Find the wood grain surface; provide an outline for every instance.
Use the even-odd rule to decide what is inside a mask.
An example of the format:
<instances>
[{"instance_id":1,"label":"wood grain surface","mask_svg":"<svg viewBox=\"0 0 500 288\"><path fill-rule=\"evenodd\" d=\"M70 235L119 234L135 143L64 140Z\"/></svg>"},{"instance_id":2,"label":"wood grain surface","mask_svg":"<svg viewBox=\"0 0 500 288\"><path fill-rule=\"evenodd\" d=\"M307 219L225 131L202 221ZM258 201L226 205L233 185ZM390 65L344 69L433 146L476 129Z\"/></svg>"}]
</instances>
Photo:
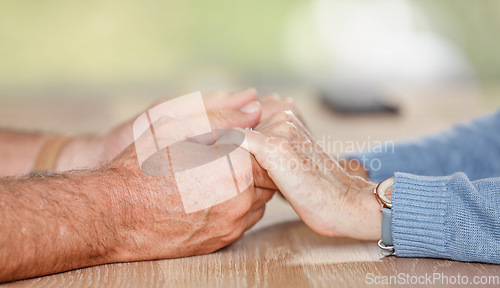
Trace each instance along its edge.
<instances>
[{"instance_id":1,"label":"wood grain surface","mask_svg":"<svg viewBox=\"0 0 500 288\"><path fill-rule=\"evenodd\" d=\"M423 259L390 257L382 258L376 243L320 236L303 224L295 213L283 199L276 195L269 203L264 218L238 242L212 254L178 259L112 264L86 268L53 275L4 284L3 287L208 287L411 287L419 285L392 284L388 285L370 285L370 278L388 276L421 276L438 274L446 276L467 276L470 282L476 276L500 276L500 266L478 263L467 263L438 259ZM471 91L456 90L414 91L403 90L395 90L403 109L399 116L388 115L366 116L345 116L333 114L306 90L290 92L303 112L306 121L315 135L345 142L350 141L356 142L411 138L425 133L439 131L458 121L463 121L496 108L486 104ZM0 122L2 126L24 129L38 129L65 132L78 132L103 131L147 107L154 97L109 97L105 100L73 98L51 98L45 99L25 97L5 99L0 107ZM335 146L334 153L346 148ZM489 287L494 285L477 285L477 287ZM59 121L67 116L67 121ZM448 287L456 287L448 282Z\"/></svg>"}]
</instances>

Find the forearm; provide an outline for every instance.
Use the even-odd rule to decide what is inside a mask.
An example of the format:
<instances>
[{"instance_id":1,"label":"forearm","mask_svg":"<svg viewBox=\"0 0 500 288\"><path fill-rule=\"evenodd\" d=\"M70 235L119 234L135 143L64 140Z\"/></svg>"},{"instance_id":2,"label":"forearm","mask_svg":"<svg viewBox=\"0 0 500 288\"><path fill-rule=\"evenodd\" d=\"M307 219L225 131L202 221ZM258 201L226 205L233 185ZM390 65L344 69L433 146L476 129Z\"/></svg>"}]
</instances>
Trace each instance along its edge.
<instances>
[{"instance_id":1,"label":"forearm","mask_svg":"<svg viewBox=\"0 0 500 288\"><path fill-rule=\"evenodd\" d=\"M500 201L500 178L493 178L476 181L470 181L464 173L458 173L450 176L436 177L429 177L400 173L396 173L392 197L393 232L394 246L398 256L409 257L422 257L445 258L462 261L486 262L500 264L500 210L497 205Z\"/></svg>"},{"instance_id":2,"label":"forearm","mask_svg":"<svg viewBox=\"0 0 500 288\"><path fill-rule=\"evenodd\" d=\"M388 142L362 153L350 155L344 157L357 159L367 169L372 181L379 182L391 176L396 172L404 172L418 175L435 176L441 176L450 175L457 172L465 172L471 180L494 177L500 173L500 162L490 160L500 158L500 134L496 133L500 128L500 112L478 118L468 123L457 125L446 131L412 140L396 143Z\"/></svg>"},{"instance_id":3,"label":"forearm","mask_svg":"<svg viewBox=\"0 0 500 288\"><path fill-rule=\"evenodd\" d=\"M2 130L0 130L0 177L8 176L23 175L29 172L33 167L36 156L43 145L48 138L46 135L39 133L26 133Z\"/></svg>"},{"instance_id":4,"label":"forearm","mask_svg":"<svg viewBox=\"0 0 500 288\"><path fill-rule=\"evenodd\" d=\"M497 192L500 188L500 178L491 178L471 182L463 172L448 176L433 177L429 176L420 176L403 173L396 173L392 196L392 233L396 255L403 257L416 257L443 258L461 261L482 262L500 264L500 210L497 205L500 201L500 196ZM354 234L348 236L359 239L374 240L380 239L381 221L380 205L370 193L371 187L366 193L362 193L356 209L353 219L357 221L357 225L352 225Z\"/></svg>"},{"instance_id":5,"label":"forearm","mask_svg":"<svg viewBox=\"0 0 500 288\"><path fill-rule=\"evenodd\" d=\"M51 134L20 132L0 130L0 177L11 176L19 176L27 174L33 169L35 160L46 141L53 137ZM70 138L61 148L55 160L55 165L54 170L60 172L70 170L89 168L94 168L103 162L103 150L104 146L102 137L94 136L76 136Z\"/></svg>"},{"instance_id":6,"label":"forearm","mask_svg":"<svg viewBox=\"0 0 500 288\"><path fill-rule=\"evenodd\" d=\"M17 179L5 179L0 181L0 232L0 282L10 281L20 279L55 273L72 269L105 263L113 262L117 256L117 234L113 218L112 188L120 185L120 179L105 171L80 171L51 177L35 176Z\"/></svg>"}]
</instances>

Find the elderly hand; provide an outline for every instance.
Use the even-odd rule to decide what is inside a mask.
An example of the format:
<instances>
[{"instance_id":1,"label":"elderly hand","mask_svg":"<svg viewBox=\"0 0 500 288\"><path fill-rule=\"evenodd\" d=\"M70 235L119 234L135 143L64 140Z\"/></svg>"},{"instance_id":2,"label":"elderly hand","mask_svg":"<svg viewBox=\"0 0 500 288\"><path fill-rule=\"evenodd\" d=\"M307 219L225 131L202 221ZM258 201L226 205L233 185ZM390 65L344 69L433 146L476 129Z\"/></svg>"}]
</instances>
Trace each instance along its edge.
<instances>
[{"instance_id":1,"label":"elderly hand","mask_svg":"<svg viewBox=\"0 0 500 288\"><path fill-rule=\"evenodd\" d=\"M293 113L302 123L304 122L292 98L283 98L278 94L274 93L263 98L259 100L262 106L262 114L261 121L262 125L258 125L256 129L257 131L261 126L265 125L265 122L272 116L276 113L284 111L289 111Z\"/></svg>"},{"instance_id":2,"label":"elderly hand","mask_svg":"<svg viewBox=\"0 0 500 288\"><path fill-rule=\"evenodd\" d=\"M61 171L86 168L94 168L111 160L126 148L133 142L132 125L136 117L115 128L105 135L101 136L77 136L70 140L62 150L57 165L57 170ZM238 93L232 93L214 92L203 95L204 103L207 111L250 109L255 108L256 103L252 104L257 98L257 93L255 89L248 89ZM235 127L250 127L255 118L244 117L239 119L240 121L226 126ZM214 113L212 117L213 121L226 121L230 118L221 118ZM152 107L169 100L170 99L157 102ZM244 106L251 104L248 108Z\"/></svg>"},{"instance_id":3,"label":"elderly hand","mask_svg":"<svg viewBox=\"0 0 500 288\"><path fill-rule=\"evenodd\" d=\"M135 143L126 149L111 162L103 168L114 176L109 176L120 184L112 194L112 206L117 232L119 261L129 261L171 258L210 253L234 242L263 216L266 202L271 199L274 191L253 186L274 188L272 182L256 162L251 166L240 165L241 161L252 159L246 150L237 147L231 159L235 168L235 176L239 183L249 183L248 188L225 202L197 212L186 213L173 175L161 177L150 176L141 171L136 154ZM260 106L257 102L256 110L250 113L254 116L249 120L248 113L239 110L215 111L207 113L213 128L229 128L234 125L245 124L252 127L257 124L261 111ZM176 156L188 158L194 154L198 157L211 150L211 143L200 143L192 141L182 141L175 149L169 148L171 158ZM234 183L220 183L229 180L219 176L222 171L205 170L191 180L203 179L204 185L201 189L230 187L234 189ZM161 118L155 126L155 134L169 137L168 132L172 119ZM219 151L224 150L226 145L218 145ZM202 195L204 191L193 191ZM200 196L200 201L204 201L203 196ZM256 183L252 183L252 178Z\"/></svg>"},{"instance_id":4,"label":"elderly hand","mask_svg":"<svg viewBox=\"0 0 500 288\"><path fill-rule=\"evenodd\" d=\"M266 170L278 188L304 222L313 230L323 235L348 237L367 240L375 240L380 239L381 229L381 218L380 207L373 194L375 184L368 182L360 177L350 175L339 164L337 160L331 156L319 145L293 113L289 111L283 111L275 113L259 125L259 131L243 131L249 144L249 150L256 158L261 167Z\"/></svg>"}]
</instances>

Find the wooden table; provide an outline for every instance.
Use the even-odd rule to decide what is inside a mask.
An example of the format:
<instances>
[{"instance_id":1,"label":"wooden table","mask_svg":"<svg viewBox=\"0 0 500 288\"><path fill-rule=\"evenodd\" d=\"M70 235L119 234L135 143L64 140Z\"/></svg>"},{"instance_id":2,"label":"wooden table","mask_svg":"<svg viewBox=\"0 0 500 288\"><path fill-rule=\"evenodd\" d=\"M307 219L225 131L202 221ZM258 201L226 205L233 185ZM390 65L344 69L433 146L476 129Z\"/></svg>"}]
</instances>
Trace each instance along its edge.
<instances>
[{"instance_id":1,"label":"wooden table","mask_svg":"<svg viewBox=\"0 0 500 288\"><path fill-rule=\"evenodd\" d=\"M388 285L369 285L376 280L382 281L384 277L410 277L444 275L449 277L461 275L472 281L474 276L500 276L500 266L477 263L465 263L446 260L387 257L382 259L376 243L320 236L305 226L284 200L275 197L269 203L264 218L237 243L209 255L167 260L112 264L80 269L54 275L5 284L4 287L85 287L94 286L117 287L148 287L152 286L183 287L316 287L415 286L398 284ZM311 91L297 91L291 92L313 132L316 136L344 143L365 142L374 144L377 140L403 139L441 130L458 121L464 121L496 108L489 102L485 102L469 90L451 89L428 91L401 90L395 89L403 108L400 115L344 116L334 114L313 97ZM101 100L97 98L21 97L2 98L0 108L0 123L5 127L40 129L64 132L102 132L140 111L140 107L146 108L155 97L117 96ZM348 145L334 145L335 153L348 149Z\"/></svg>"}]
</instances>

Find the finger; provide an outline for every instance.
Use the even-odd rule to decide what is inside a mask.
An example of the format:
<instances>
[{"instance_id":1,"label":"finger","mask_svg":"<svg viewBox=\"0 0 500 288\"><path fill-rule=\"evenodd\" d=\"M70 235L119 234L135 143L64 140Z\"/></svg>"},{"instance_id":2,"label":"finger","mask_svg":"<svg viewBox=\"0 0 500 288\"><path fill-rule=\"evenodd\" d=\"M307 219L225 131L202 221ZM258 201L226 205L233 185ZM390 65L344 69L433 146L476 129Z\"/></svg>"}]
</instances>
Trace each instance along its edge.
<instances>
[{"instance_id":1,"label":"finger","mask_svg":"<svg viewBox=\"0 0 500 288\"><path fill-rule=\"evenodd\" d=\"M261 103L263 106L263 115L262 119L266 121L274 114L283 111L291 111L295 113L297 113L294 105L284 100L280 100L276 101L274 100L266 101L262 101L261 99Z\"/></svg>"},{"instance_id":2,"label":"finger","mask_svg":"<svg viewBox=\"0 0 500 288\"><path fill-rule=\"evenodd\" d=\"M286 152L282 153L284 158L290 160L295 158L296 160L291 161L296 161L301 160L301 167L305 167L309 165L312 160L313 164L315 160L319 160L321 154L317 152L323 151L312 141L315 139L310 139L303 130L299 129L291 122L281 122L283 123L278 123L272 127L270 127L266 133L273 136L285 138L289 141L291 149L295 153ZM293 162L281 161L279 163L285 164L287 168L291 168L286 163L290 164ZM294 158L292 154L296 155ZM282 146L278 147L281 148Z\"/></svg>"},{"instance_id":3,"label":"finger","mask_svg":"<svg viewBox=\"0 0 500 288\"><path fill-rule=\"evenodd\" d=\"M277 93L273 93L271 94L266 96L260 99L261 103L263 103L276 102L280 100L281 100L281 96Z\"/></svg>"},{"instance_id":4,"label":"finger","mask_svg":"<svg viewBox=\"0 0 500 288\"><path fill-rule=\"evenodd\" d=\"M250 155L251 159L254 182L255 187L267 189L269 189L273 191L277 190L277 186L269 176L267 171L263 168L261 166L253 155Z\"/></svg>"},{"instance_id":5,"label":"finger","mask_svg":"<svg viewBox=\"0 0 500 288\"><path fill-rule=\"evenodd\" d=\"M292 111L294 116L302 123L306 126L305 122L300 112L295 104L295 102L292 97L288 97L283 100L286 104L283 104L288 108L285 110Z\"/></svg>"},{"instance_id":6,"label":"finger","mask_svg":"<svg viewBox=\"0 0 500 288\"><path fill-rule=\"evenodd\" d=\"M246 225L245 232L252 228L259 220L261 220L264 215L265 211L265 205L260 208L259 209L248 214L245 220L246 220Z\"/></svg>"},{"instance_id":7,"label":"finger","mask_svg":"<svg viewBox=\"0 0 500 288\"><path fill-rule=\"evenodd\" d=\"M254 202L250 210L250 212L256 211L266 204L266 203L272 199L275 194L276 190L275 189L271 189L255 188L255 195L256 197Z\"/></svg>"},{"instance_id":8,"label":"finger","mask_svg":"<svg viewBox=\"0 0 500 288\"><path fill-rule=\"evenodd\" d=\"M285 164L280 160L295 159L298 155L293 150L293 144L287 139L283 137L269 137L262 133L256 131L240 129L234 129L244 132L247 145L240 147L251 153L255 158L260 166L270 174L280 168L280 165ZM274 180L276 180L273 175L269 175L278 188L281 185ZM234 145L239 145L235 141Z\"/></svg>"},{"instance_id":9,"label":"finger","mask_svg":"<svg viewBox=\"0 0 500 288\"><path fill-rule=\"evenodd\" d=\"M287 122L276 123L268 128L264 129L263 133L270 135L287 138L287 139L302 148L301 152L306 154L310 156L307 157L319 158L323 157L325 159L331 158L331 157L309 132L302 124L293 114L289 114L290 117L286 119L291 121Z\"/></svg>"},{"instance_id":10,"label":"finger","mask_svg":"<svg viewBox=\"0 0 500 288\"><path fill-rule=\"evenodd\" d=\"M203 96L205 107L207 111L218 110L232 110L239 109L253 101L256 101L258 97L257 92L254 88L250 88L243 91L236 93L231 93L217 92L205 94Z\"/></svg>"},{"instance_id":11,"label":"finger","mask_svg":"<svg viewBox=\"0 0 500 288\"><path fill-rule=\"evenodd\" d=\"M317 152L323 155L327 154L321 146L312 135L306 126L297 118L295 114L289 111L281 111L280 113L276 113L269 122L274 124L270 124L265 127L260 129L259 131L265 134L272 134L272 135L285 137L291 140L298 140L293 137L299 136L303 144L307 146L312 145ZM296 132L285 125L281 125L280 122L286 122L284 121L294 124L290 126L295 126Z\"/></svg>"},{"instance_id":12,"label":"finger","mask_svg":"<svg viewBox=\"0 0 500 288\"><path fill-rule=\"evenodd\" d=\"M239 127L239 128L254 127L258 124L262 111L262 107L258 101L253 101L237 110L231 110L209 111L208 116L212 129L229 129Z\"/></svg>"},{"instance_id":13,"label":"finger","mask_svg":"<svg viewBox=\"0 0 500 288\"><path fill-rule=\"evenodd\" d=\"M283 99L277 95L273 95L267 97L260 100L263 106L263 115L261 119L266 120L274 114L283 111L291 111L295 114L298 119L303 120L292 98L288 97L288 98Z\"/></svg>"},{"instance_id":14,"label":"finger","mask_svg":"<svg viewBox=\"0 0 500 288\"><path fill-rule=\"evenodd\" d=\"M314 137L312 137L304 126L299 126L301 125L300 121L296 120L291 120L294 122L288 122L278 123L267 129L264 133L270 135L286 138L295 145L294 151L299 152L307 158L314 159L321 159L319 158L328 159L333 157L327 153L323 147L318 143Z\"/></svg>"},{"instance_id":15,"label":"finger","mask_svg":"<svg viewBox=\"0 0 500 288\"><path fill-rule=\"evenodd\" d=\"M290 141L282 137L269 137L257 131L241 130L245 133L248 144L248 151L254 155L261 167L267 171L272 180L290 203L299 203L304 191L296 190L296 187L303 185L303 171L300 169L291 169L286 166L292 163L303 163L299 155L293 151Z\"/></svg>"},{"instance_id":16,"label":"finger","mask_svg":"<svg viewBox=\"0 0 500 288\"><path fill-rule=\"evenodd\" d=\"M273 135L271 136L286 138L293 146L295 151L303 154L310 155L315 144L313 142L314 139L310 139L303 129L299 129L293 122L278 122L262 131L265 135Z\"/></svg>"},{"instance_id":17,"label":"finger","mask_svg":"<svg viewBox=\"0 0 500 288\"><path fill-rule=\"evenodd\" d=\"M294 123L295 126L301 131L303 131L307 138L313 142L316 142L314 137L313 137L311 133L301 118L299 118L300 116L299 114L293 113L288 113L291 120L290 122Z\"/></svg>"},{"instance_id":18,"label":"finger","mask_svg":"<svg viewBox=\"0 0 500 288\"><path fill-rule=\"evenodd\" d=\"M305 125L301 120L297 118L295 114L290 114L292 121L294 124L303 135L303 137L308 139L312 144L313 145L316 152L317 152L324 157L330 158L331 156L318 142L312 135L308 128Z\"/></svg>"},{"instance_id":19,"label":"finger","mask_svg":"<svg viewBox=\"0 0 500 288\"><path fill-rule=\"evenodd\" d=\"M275 123L286 122L290 122L294 123L297 127L303 130L304 130L310 135L309 131L308 130L303 123L296 115L293 111L289 110L285 110L283 111L279 111L272 114L271 116L264 120L261 120L261 122L256 129L257 130L262 132L269 127L275 124Z\"/></svg>"},{"instance_id":20,"label":"finger","mask_svg":"<svg viewBox=\"0 0 500 288\"><path fill-rule=\"evenodd\" d=\"M276 150L276 146L279 146L279 143L276 143L278 139L272 141L269 137L262 133L256 131L240 129L235 129L244 132L247 143L246 147L240 147L245 149L253 155L257 161L260 167L269 172L272 167L272 153ZM239 143L234 143L237 145Z\"/></svg>"},{"instance_id":21,"label":"finger","mask_svg":"<svg viewBox=\"0 0 500 288\"><path fill-rule=\"evenodd\" d=\"M262 167L260 165L253 155L248 151L248 143L245 143L245 135L241 129L229 129L224 131L217 136L217 140L216 144L220 146L217 147L223 147L229 145L234 145L241 149L241 153L248 153L248 157L250 157L252 167L252 171L253 179L255 187L257 187L276 190L276 186L272 180L269 176L266 170Z\"/></svg>"},{"instance_id":22,"label":"finger","mask_svg":"<svg viewBox=\"0 0 500 288\"><path fill-rule=\"evenodd\" d=\"M262 131L261 132L267 135L272 136L282 137L287 139L290 141L296 141L294 142L303 141L307 141L305 134L300 131L299 130L294 123L290 122L278 122L268 127Z\"/></svg>"},{"instance_id":23,"label":"finger","mask_svg":"<svg viewBox=\"0 0 500 288\"><path fill-rule=\"evenodd\" d=\"M255 88L249 88L248 89L235 93L220 92L216 92L204 93L202 96L205 106L206 111L216 110L230 110L239 109L249 103L258 99L258 94ZM169 101L174 98L163 98L155 101L147 110L164 103Z\"/></svg>"},{"instance_id":24,"label":"finger","mask_svg":"<svg viewBox=\"0 0 500 288\"><path fill-rule=\"evenodd\" d=\"M245 218L252 208L256 200L256 195L255 188L252 186L247 189L233 197L221 203L217 204L215 210L222 214L229 219L236 219L239 221Z\"/></svg>"}]
</instances>

